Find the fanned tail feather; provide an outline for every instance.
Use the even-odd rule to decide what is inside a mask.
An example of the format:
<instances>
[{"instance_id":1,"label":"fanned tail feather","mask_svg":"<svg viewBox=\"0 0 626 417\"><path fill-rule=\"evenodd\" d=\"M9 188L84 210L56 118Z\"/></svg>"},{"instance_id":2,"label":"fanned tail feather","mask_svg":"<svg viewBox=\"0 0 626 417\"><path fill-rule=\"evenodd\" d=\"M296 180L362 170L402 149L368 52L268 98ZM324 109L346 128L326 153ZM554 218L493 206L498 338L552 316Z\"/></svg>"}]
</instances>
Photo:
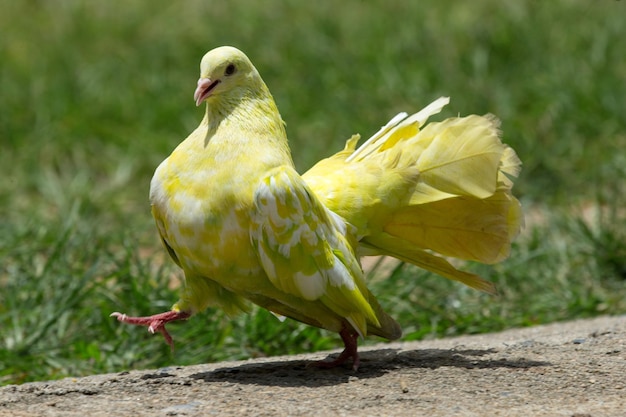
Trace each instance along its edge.
<instances>
[{"instance_id":1,"label":"fanned tail feather","mask_svg":"<svg viewBox=\"0 0 626 417\"><path fill-rule=\"evenodd\" d=\"M449 102L449 97L441 97L436 100L420 111L411 116L406 113L400 113L394 117L351 155L347 158L346 162L358 161L377 151L383 151L391 147L400 140L407 137L406 135L400 135L408 129L418 128L425 123L430 116L439 113Z\"/></svg>"},{"instance_id":2,"label":"fanned tail feather","mask_svg":"<svg viewBox=\"0 0 626 417\"><path fill-rule=\"evenodd\" d=\"M511 243L524 223L519 202L511 193L514 178L520 173L521 163L514 150L501 142L498 119L494 115L455 117L424 126L428 117L439 112L450 100L442 97L412 116L399 114L356 150L357 135L346 142L346 148L331 158L321 161L303 176L329 208L342 216L359 229L360 245L370 254L389 255L488 293L495 293L495 286L476 275L458 270L441 256L492 264L509 256Z\"/></svg>"}]
</instances>

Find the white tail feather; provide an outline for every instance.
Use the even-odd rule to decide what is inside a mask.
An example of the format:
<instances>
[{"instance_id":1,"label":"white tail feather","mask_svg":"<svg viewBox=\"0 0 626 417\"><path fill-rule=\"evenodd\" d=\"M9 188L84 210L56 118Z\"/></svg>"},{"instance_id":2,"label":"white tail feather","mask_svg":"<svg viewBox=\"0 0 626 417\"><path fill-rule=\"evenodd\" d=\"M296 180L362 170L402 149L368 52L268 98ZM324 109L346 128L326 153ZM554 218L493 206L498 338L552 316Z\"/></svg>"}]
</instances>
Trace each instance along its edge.
<instances>
[{"instance_id":1,"label":"white tail feather","mask_svg":"<svg viewBox=\"0 0 626 417\"><path fill-rule=\"evenodd\" d=\"M408 117L406 112L399 113L395 116L384 126L370 138L366 141L353 153L345 161L350 162L357 160L357 158L362 159L375 152L384 145L390 134L394 128L400 128L415 123L420 127L423 126L429 117L440 112L450 101L449 97L440 97L418 112Z\"/></svg>"}]
</instances>

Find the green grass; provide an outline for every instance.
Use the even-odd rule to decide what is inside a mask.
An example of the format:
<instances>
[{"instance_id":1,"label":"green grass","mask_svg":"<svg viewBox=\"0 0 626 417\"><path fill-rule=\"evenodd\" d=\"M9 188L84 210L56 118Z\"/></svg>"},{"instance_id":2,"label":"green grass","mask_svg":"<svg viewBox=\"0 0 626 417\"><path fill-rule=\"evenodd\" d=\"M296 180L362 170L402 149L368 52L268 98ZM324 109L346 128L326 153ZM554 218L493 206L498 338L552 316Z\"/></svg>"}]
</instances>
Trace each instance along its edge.
<instances>
[{"instance_id":1,"label":"green grass","mask_svg":"<svg viewBox=\"0 0 626 417\"><path fill-rule=\"evenodd\" d=\"M623 55L625 1L454 1L316 2L171 2L1 1L0 65L0 384L59 378L66 376L310 351L341 346L338 336L289 321L281 323L262 310L232 319L213 309L171 329L178 347L172 355L165 344L142 329L123 326L107 316L112 310L144 315L167 310L178 297L173 284L181 275L161 249L149 211L147 193L153 169L198 122L202 113L192 102L201 54L218 45L231 44L247 52L267 82L287 123L295 161L301 170L340 147L352 133L371 134L397 112L416 110L440 95L451 95L452 103L442 116L491 112L501 117L505 140L517 150L525 166L515 189L528 212L528 226L515 244L510 260L496 266L466 265L497 284L502 294L492 298L407 265L371 277L373 292L405 328L405 340L489 331L581 317L626 313L626 135L626 61Z\"/></svg>"}]
</instances>

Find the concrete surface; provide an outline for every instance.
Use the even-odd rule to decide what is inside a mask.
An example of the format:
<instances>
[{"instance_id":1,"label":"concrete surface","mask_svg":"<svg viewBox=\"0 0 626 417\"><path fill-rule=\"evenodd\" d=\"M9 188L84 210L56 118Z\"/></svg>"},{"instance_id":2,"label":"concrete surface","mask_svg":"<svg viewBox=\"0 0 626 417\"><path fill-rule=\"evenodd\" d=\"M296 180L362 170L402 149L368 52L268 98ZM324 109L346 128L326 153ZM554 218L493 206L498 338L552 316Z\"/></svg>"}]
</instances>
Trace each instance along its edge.
<instances>
[{"instance_id":1,"label":"concrete surface","mask_svg":"<svg viewBox=\"0 0 626 417\"><path fill-rule=\"evenodd\" d=\"M326 370L306 366L309 361L323 359L328 353L281 357L144 371L134 371L4 387L0 389L0 416L249 416L556 416L581 417L626 416L626 317L606 317L511 330L499 333L417 342L383 344L363 349L361 367L358 372L345 368Z\"/></svg>"}]
</instances>

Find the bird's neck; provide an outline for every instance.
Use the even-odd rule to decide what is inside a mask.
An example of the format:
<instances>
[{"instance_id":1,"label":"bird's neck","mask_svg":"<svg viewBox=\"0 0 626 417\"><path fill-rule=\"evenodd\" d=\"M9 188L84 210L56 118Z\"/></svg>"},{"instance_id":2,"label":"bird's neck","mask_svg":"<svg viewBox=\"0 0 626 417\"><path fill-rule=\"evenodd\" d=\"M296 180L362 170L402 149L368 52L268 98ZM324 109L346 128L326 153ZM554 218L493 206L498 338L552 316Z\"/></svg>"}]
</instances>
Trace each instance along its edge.
<instances>
[{"instance_id":1,"label":"bird's neck","mask_svg":"<svg viewBox=\"0 0 626 417\"><path fill-rule=\"evenodd\" d=\"M239 152L243 154L263 154L264 159L273 159L276 165L288 164L293 165L287 139L284 123L278 111L275 103L266 85L257 87L254 92L242 89L238 94L232 94L227 97L219 96L213 97L208 101L202 125L206 126L207 134L205 139L207 144L212 143L222 148L227 147L232 152Z\"/></svg>"}]
</instances>

